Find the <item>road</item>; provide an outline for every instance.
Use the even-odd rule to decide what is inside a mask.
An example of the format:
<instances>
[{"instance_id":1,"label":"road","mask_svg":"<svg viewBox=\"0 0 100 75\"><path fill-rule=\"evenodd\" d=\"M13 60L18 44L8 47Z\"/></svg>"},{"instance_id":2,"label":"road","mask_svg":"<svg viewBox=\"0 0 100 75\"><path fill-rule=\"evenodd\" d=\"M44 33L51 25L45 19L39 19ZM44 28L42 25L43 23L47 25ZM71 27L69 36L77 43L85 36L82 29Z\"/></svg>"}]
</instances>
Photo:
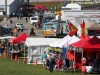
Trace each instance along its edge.
<instances>
[{"instance_id":1,"label":"road","mask_svg":"<svg viewBox=\"0 0 100 75\"><path fill-rule=\"evenodd\" d=\"M17 20L19 19L15 18L11 18L13 22L12 25L13 26L15 26L16 23L20 23L24 24L26 30L23 31L28 35L29 35L31 28L34 27L36 35L37 36L31 36L34 38L43 38L43 36L44 38L43 33L41 29L37 29L29 23L30 22L28 18L28 23L27 24L25 18ZM6 24L2 21L1 23L0 21L0 25L4 25ZM11 26L9 22L9 21L8 19L7 23L10 27ZM20 32L20 34L21 34L21 33Z\"/></svg>"}]
</instances>

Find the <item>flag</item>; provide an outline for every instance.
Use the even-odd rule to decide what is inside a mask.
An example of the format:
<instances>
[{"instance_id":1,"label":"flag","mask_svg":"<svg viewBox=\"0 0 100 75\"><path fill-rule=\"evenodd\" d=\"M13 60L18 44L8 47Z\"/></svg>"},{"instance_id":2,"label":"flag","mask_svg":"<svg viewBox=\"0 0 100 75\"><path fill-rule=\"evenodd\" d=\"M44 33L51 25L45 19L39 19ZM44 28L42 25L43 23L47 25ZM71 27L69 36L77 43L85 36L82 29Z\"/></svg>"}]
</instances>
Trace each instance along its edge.
<instances>
[{"instance_id":1,"label":"flag","mask_svg":"<svg viewBox=\"0 0 100 75\"><path fill-rule=\"evenodd\" d=\"M66 32L69 36L70 30L69 26L70 22L69 20L65 21L67 22L66 25Z\"/></svg>"},{"instance_id":2,"label":"flag","mask_svg":"<svg viewBox=\"0 0 100 75\"><path fill-rule=\"evenodd\" d=\"M68 3L64 0L63 6L65 7L67 4Z\"/></svg>"},{"instance_id":3,"label":"flag","mask_svg":"<svg viewBox=\"0 0 100 75\"><path fill-rule=\"evenodd\" d=\"M81 25L80 23L81 29L81 36L84 38L86 35L86 31L84 19Z\"/></svg>"},{"instance_id":4,"label":"flag","mask_svg":"<svg viewBox=\"0 0 100 75\"><path fill-rule=\"evenodd\" d=\"M70 22L69 26L70 30L70 31L69 35L72 36L76 34L78 30L77 27L76 27Z\"/></svg>"},{"instance_id":5,"label":"flag","mask_svg":"<svg viewBox=\"0 0 100 75\"><path fill-rule=\"evenodd\" d=\"M77 26L76 28L69 20L67 20L66 31L67 29L67 35L68 33L71 37L72 36L76 34L78 29L77 30Z\"/></svg>"}]
</instances>

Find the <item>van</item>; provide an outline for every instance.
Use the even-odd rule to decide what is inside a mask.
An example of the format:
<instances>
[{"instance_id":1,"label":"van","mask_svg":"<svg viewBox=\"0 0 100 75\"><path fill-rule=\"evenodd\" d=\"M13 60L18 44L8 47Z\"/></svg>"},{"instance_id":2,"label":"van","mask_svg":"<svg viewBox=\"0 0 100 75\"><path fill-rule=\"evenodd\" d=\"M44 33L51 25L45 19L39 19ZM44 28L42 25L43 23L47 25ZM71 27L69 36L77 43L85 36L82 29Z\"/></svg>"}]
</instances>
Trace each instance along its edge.
<instances>
[{"instance_id":1,"label":"van","mask_svg":"<svg viewBox=\"0 0 100 75\"><path fill-rule=\"evenodd\" d=\"M33 16L35 17L30 17L30 21L31 25L33 25L37 22L39 21L39 17L37 16Z\"/></svg>"}]
</instances>

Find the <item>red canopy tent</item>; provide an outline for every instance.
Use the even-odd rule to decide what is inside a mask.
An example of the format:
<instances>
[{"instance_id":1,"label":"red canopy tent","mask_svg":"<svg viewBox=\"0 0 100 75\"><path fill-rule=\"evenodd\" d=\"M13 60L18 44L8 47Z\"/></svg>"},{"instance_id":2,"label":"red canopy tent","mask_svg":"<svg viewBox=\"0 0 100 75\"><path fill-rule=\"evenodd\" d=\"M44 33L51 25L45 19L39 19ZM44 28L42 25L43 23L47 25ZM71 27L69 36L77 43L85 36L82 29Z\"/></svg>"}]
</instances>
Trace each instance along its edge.
<instances>
[{"instance_id":1,"label":"red canopy tent","mask_svg":"<svg viewBox=\"0 0 100 75\"><path fill-rule=\"evenodd\" d=\"M81 54L83 54L83 56L87 57L91 57L90 60L90 62L93 62L94 59L98 58L98 55L100 55L100 39L95 36L93 38L89 38L88 36L84 38L83 38L79 41L69 45L71 46L75 46L77 48L84 48L82 50L84 51L81 53L76 54L78 53L76 51L74 55L74 51L69 51L68 54L69 52L69 57L71 55L71 57L68 58L71 60L76 61L75 67L76 65L78 69L81 69L81 57L82 59ZM84 52L86 53L84 54L83 52ZM96 57L95 55L96 52ZM81 56L76 56L79 55ZM82 43L83 43L83 44L82 45ZM80 66L77 66L78 65ZM71 53L71 54L70 54L70 53Z\"/></svg>"},{"instance_id":2,"label":"red canopy tent","mask_svg":"<svg viewBox=\"0 0 100 75\"><path fill-rule=\"evenodd\" d=\"M21 44L25 42L27 37L30 37L25 33L23 32L22 34L15 38L10 41L11 44Z\"/></svg>"},{"instance_id":3,"label":"red canopy tent","mask_svg":"<svg viewBox=\"0 0 100 75\"><path fill-rule=\"evenodd\" d=\"M47 8L41 5L37 5L33 7L34 10L35 8L35 10L39 8L43 10L49 10Z\"/></svg>"},{"instance_id":4,"label":"red canopy tent","mask_svg":"<svg viewBox=\"0 0 100 75\"><path fill-rule=\"evenodd\" d=\"M100 39L97 37L95 36L89 40L83 45L83 49L87 51L98 51L99 50L100 52Z\"/></svg>"},{"instance_id":5,"label":"red canopy tent","mask_svg":"<svg viewBox=\"0 0 100 75\"><path fill-rule=\"evenodd\" d=\"M91 39L90 38L87 34L87 36L84 37L86 38L83 38L80 40L76 42L69 45L70 46L78 47L82 47L85 43L86 42Z\"/></svg>"}]
</instances>

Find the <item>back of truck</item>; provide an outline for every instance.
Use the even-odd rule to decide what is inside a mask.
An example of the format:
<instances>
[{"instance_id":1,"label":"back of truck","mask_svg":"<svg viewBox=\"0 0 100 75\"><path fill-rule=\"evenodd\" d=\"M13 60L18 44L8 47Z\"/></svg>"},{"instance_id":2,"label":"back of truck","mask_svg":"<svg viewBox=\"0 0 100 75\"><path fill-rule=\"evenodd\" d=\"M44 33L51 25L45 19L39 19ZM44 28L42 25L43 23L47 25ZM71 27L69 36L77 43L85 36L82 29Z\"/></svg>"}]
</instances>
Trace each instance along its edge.
<instances>
[{"instance_id":1,"label":"back of truck","mask_svg":"<svg viewBox=\"0 0 100 75\"><path fill-rule=\"evenodd\" d=\"M56 37L57 36L56 33L57 27L57 23L55 22L46 22L48 23L44 23L43 26L43 33L44 37Z\"/></svg>"}]
</instances>

